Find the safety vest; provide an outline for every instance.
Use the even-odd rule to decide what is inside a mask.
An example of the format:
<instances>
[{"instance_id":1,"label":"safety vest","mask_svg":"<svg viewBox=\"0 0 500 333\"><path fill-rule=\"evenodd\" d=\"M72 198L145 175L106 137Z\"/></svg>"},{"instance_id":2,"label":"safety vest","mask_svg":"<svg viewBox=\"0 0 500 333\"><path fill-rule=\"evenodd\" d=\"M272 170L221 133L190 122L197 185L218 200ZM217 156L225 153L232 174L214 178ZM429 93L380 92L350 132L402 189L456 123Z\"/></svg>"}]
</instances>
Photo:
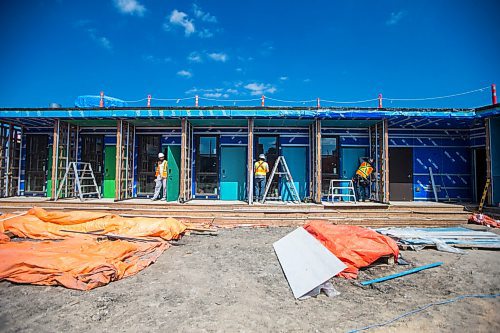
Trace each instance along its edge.
<instances>
[{"instance_id":1,"label":"safety vest","mask_svg":"<svg viewBox=\"0 0 500 333\"><path fill-rule=\"evenodd\" d=\"M365 179L369 179L368 178L373 171L373 168L370 163L369 163L365 161L361 163L356 173L358 175Z\"/></svg>"},{"instance_id":2,"label":"safety vest","mask_svg":"<svg viewBox=\"0 0 500 333\"><path fill-rule=\"evenodd\" d=\"M166 178L167 176L168 163L165 159L164 161L157 165L155 176L158 177L160 174L162 178Z\"/></svg>"},{"instance_id":3,"label":"safety vest","mask_svg":"<svg viewBox=\"0 0 500 333\"><path fill-rule=\"evenodd\" d=\"M255 176L266 176L269 169L268 163L264 161L256 161L254 165L254 170Z\"/></svg>"}]
</instances>

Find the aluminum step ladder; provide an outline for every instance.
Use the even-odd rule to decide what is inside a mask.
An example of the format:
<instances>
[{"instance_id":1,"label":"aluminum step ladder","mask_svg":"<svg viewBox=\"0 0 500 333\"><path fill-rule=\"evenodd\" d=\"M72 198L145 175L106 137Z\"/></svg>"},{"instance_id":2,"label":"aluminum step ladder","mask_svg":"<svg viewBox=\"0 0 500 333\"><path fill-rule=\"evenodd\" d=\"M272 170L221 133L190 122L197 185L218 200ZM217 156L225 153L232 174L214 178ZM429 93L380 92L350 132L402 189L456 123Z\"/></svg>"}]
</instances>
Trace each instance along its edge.
<instances>
[{"instance_id":1,"label":"aluminum step ladder","mask_svg":"<svg viewBox=\"0 0 500 333\"><path fill-rule=\"evenodd\" d=\"M58 191L54 201L57 201L64 188L64 197L78 197L83 202L85 198L92 195L96 195L101 200L101 195L95 179L95 177L90 163L84 162L71 162L67 165L65 174L63 179L59 185Z\"/></svg>"},{"instance_id":2,"label":"aluminum step ladder","mask_svg":"<svg viewBox=\"0 0 500 333\"><path fill-rule=\"evenodd\" d=\"M261 203L265 202L274 177L276 175L284 175L285 185L287 189L290 193L294 203L300 203L300 197L296 188L291 174L285 159L284 156L279 156L274 165L270 176L267 182L264 194ZM281 162L283 172L278 170L279 166Z\"/></svg>"}]
</instances>

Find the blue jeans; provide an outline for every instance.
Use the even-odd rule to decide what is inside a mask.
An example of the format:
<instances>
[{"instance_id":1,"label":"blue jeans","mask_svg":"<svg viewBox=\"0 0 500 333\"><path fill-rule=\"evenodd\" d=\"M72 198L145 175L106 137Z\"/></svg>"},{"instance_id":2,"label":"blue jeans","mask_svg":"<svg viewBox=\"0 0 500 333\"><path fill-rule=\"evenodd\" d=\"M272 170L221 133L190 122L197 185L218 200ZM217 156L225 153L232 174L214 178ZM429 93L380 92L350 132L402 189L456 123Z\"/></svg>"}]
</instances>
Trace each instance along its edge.
<instances>
[{"instance_id":1,"label":"blue jeans","mask_svg":"<svg viewBox=\"0 0 500 333\"><path fill-rule=\"evenodd\" d=\"M266 178L264 177L255 177L254 180L254 192L255 200L257 201L261 201L263 198L266 185Z\"/></svg>"},{"instance_id":2,"label":"blue jeans","mask_svg":"<svg viewBox=\"0 0 500 333\"><path fill-rule=\"evenodd\" d=\"M368 196L369 181L361 179L360 177L356 177L354 183L356 191L358 201L365 201L365 200Z\"/></svg>"}]
</instances>

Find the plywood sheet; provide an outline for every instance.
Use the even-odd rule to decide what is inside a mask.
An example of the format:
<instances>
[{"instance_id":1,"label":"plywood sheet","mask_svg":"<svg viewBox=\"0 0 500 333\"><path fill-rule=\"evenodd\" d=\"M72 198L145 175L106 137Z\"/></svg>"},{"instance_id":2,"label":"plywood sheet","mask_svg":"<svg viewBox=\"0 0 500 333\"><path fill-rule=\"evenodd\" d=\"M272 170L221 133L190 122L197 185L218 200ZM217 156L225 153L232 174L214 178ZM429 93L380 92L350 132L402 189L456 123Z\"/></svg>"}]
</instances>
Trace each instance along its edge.
<instances>
[{"instance_id":1,"label":"plywood sheet","mask_svg":"<svg viewBox=\"0 0 500 333\"><path fill-rule=\"evenodd\" d=\"M318 286L344 270L347 266L304 229L301 227L287 235L273 244L274 249L295 298L299 298Z\"/></svg>"}]
</instances>

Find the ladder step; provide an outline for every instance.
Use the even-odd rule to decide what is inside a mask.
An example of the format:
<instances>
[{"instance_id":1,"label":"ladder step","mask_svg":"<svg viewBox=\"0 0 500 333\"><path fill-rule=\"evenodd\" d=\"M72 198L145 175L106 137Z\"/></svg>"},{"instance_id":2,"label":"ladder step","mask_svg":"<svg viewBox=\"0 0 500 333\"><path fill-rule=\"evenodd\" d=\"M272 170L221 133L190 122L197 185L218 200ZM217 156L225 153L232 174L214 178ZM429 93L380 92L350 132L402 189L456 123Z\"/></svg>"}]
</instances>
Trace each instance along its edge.
<instances>
[{"instance_id":1,"label":"ladder step","mask_svg":"<svg viewBox=\"0 0 500 333\"><path fill-rule=\"evenodd\" d=\"M91 192L85 193L85 192L81 194L83 195L90 195L99 194L99 192Z\"/></svg>"}]
</instances>

